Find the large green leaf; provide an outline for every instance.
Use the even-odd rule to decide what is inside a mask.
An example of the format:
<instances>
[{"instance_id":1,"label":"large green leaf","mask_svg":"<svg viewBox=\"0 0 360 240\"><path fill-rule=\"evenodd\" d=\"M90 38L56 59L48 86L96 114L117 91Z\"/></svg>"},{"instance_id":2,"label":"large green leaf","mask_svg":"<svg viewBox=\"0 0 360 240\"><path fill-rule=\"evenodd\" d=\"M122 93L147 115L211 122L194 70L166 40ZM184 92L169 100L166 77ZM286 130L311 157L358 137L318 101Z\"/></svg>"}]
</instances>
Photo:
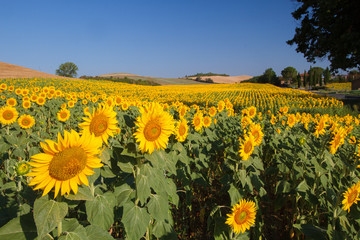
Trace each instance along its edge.
<instances>
[{"instance_id":1,"label":"large green leaf","mask_svg":"<svg viewBox=\"0 0 360 240\"><path fill-rule=\"evenodd\" d=\"M71 218L73 219L64 219L62 223L62 232L63 232L59 239L60 240L88 240L87 232L86 231L84 227L78 223L77 219Z\"/></svg>"},{"instance_id":2,"label":"large green leaf","mask_svg":"<svg viewBox=\"0 0 360 240\"><path fill-rule=\"evenodd\" d=\"M114 215L115 197L113 193L109 192L108 192L103 195L99 195L94 198L94 200L90 201L86 201L85 206L86 208L87 218L90 223L98 226L104 229L104 230L108 230L114 221Z\"/></svg>"},{"instance_id":3,"label":"large green leaf","mask_svg":"<svg viewBox=\"0 0 360 240\"><path fill-rule=\"evenodd\" d=\"M169 206L167 198L167 195L163 193L159 194L154 194L150 196L150 200L147 205L149 213L150 213L152 217L159 221L164 220L168 217L168 212Z\"/></svg>"},{"instance_id":4,"label":"large green leaf","mask_svg":"<svg viewBox=\"0 0 360 240\"><path fill-rule=\"evenodd\" d=\"M124 211L122 220L121 220L124 225L125 229L128 239L133 240L137 240L141 238L145 233L150 222L150 217L145 208L141 208L130 201L129 203L125 204L124 207Z\"/></svg>"},{"instance_id":5,"label":"large green leaf","mask_svg":"<svg viewBox=\"0 0 360 240\"><path fill-rule=\"evenodd\" d=\"M131 195L136 191L127 184L126 183L120 186L115 188L115 191L114 191L116 199L116 205L121 206L125 204L130 198L131 200Z\"/></svg>"},{"instance_id":6,"label":"large green leaf","mask_svg":"<svg viewBox=\"0 0 360 240\"><path fill-rule=\"evenodd\" d=\"M93 196L89 186L83 185L82 185L78 187L78 191L77 194L69 194L66 198L70 200L93 200L94 198L94 196Z\"/></svg>"},{"instance_id":7,"label":"large green leaf","mask_svg":"<svg viewBox=\"0 0 360 240\"><path fill-rule=\"evenodd\" d=\"M176 234L173 229L172 225L166 220L162 221L156 221L153 227L152 232L155 236L156 237L162 239L178 239Z\"/></svg>"},{"instance_id":8,"label":"large green leaf","mask_svg":"<svg viewBox=\"0 0 360 240\"><path fill-rule=\"evenodd\" d=\"M42 237L51 231L56 227L58 223L62 221L68 212L68 207L67 203L63 202L58 202L54 200L48 200L47 196L35 200L34 205L34 218L37 229L38 234L40 238Z\"/></svg>"},{"instance_id":9,"label":"large green leaf","mask_svg":"<svg viewBox=\"0 0 360 240\"><path fill-rule=\"evenodd\" d=\"M305 236L309 238L310 239L322 240L326 240L327 239L326 235L326 230L320 228L316 226L314 226L310 224L295 224L292 226L298 229L305 234Z\"/></svg>"},{"instance_id":10,"label":"large green leaf","mask_svg":"<svg viewBox=\"0 0 360 240\"><path fill-rule=\"evenodd\" d=\"M85 228L87 236L88 239L91 240L113 240L114 238L106 231L99 227L95 225L90 225Z\"/></svg>"},{"instance_id":11,"label":"large green leaf","mask_svg":"<svg viewBox=\"0 0 360 240\"><path fill-rule=\"evenodd\" d=\"M151 192L149 183L150 179L150 175L149 168L151 168L152 167L148 164L143 164L138 171L139 173L136 178L136 188L138 199L142 202L140 203L145 203L148 198L149 197Z\"/></svg>"},{"instance_id":12,"label":"large green leaf","mask_svg":"<svg viewBox=\"0 0 360 240\"><path fill-rule=\"evenodd\" d=\"M15 240L13 239L19 240L34 239L37 235L37 230L31 213L15 218L11 220L6 224L0 228L0 239L3 240Z\"/></svg>"},{"instance_id":13,"label":"large green leaf","mask_svg":"<svg viewBox=\"0 0 360 240\"><path fill-rule=\"evenodd\" d=\"M238 203L241 198L241 196L237 188L232 184L231 183L230 188L228 191L231 201L231 205L233 205L237 203Z\"/></svg>"}]
</instances>

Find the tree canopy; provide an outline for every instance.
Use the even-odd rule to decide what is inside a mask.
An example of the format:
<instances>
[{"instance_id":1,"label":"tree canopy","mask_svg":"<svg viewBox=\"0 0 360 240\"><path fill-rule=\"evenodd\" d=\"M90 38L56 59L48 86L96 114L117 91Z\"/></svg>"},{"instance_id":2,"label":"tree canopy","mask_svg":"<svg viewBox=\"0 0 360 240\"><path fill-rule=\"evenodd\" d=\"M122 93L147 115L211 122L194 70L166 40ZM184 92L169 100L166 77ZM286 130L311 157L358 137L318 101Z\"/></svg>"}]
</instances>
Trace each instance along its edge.
<instances>
[{"instance_id":1,"label":"tree canopy","mask_svg":"<svg viewBox=\"0 0 360 240\"><path fill-rule=\"evenodd\" d=\"M295 80L297 79L297 70L293 67L290 66L285 68L281 71L281 73L284 79L290 83Z\"/></svg>"},{"instance_id":2,"label":"tree canopy","mask_svg":"<svg viewBox=\"0 0 360 240\"><path fill-rule=\"evenodd\" d=\"M78 68L77 65L71 62L67 62L62 64L58 67L60 68L56 70L56 75L67 77L76 77L77 75Z\"/></svg>"},{"instance_id":3,"label":"tree canopy","mask_svg":"<svg viewBox=\"0 0 360 240\"><path fill-rule=\"evenodd\" d=\"M332 70L356 68L360 66L360 19L359 15L360 9L360 0L297 0L300 5L292 14L295 20L301 21L301 25L295 29L295 34L293 39L286 41L290 45L297 44L296 51L303 53L305 58L310 62L316 63L316 59L322 59L327 57L331 63L330 67Z\"/></svg>"}]
</instances>

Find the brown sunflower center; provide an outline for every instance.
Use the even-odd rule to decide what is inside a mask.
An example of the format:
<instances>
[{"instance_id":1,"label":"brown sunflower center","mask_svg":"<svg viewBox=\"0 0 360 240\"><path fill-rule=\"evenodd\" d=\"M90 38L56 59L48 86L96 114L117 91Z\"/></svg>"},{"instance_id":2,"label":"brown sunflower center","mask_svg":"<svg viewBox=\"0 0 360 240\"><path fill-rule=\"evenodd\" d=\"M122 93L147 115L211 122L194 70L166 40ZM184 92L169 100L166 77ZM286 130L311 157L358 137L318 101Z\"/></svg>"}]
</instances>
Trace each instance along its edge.
<instances>
[{"instance_id":1,"label":"brown sunflower center","mask_svg":"<svg viewBox=\"0 0 360 240\"><path fill-rule=\"evenodd\" d=\"M144 137L149 141L155 141L160 136L161 132L161 127L158 123L154 121L151 121L147 123L144 129Z\"/></svg>"},{"instance_id":2,"label":"brown sunflower center","mask_svg":"<svg viewBox=\"0 0 360 240\"><path fill-rule=\"evenodd\" d=\"M195 126L199 126L201 122L199 118L196 118L194 122Z\"/></svg>"},{"instance_id":3,"label":"brown sunflower center","mask_svg":"<svg viewBox=\"0 0 360 240\"><path fill-rule=\"evenodd\" d=\"M103 114L101 112L101 114L94 116L91 121L90 126L90 132L95 134L94 135L97 137L102 135L108 128L108 122L107 117Z\"/></svg>"},{"instance_id":4,"label":"brown sunflower center","mask_svg":"<svg viewBox=\"0 0 360 240\"><path fill-rule=\"evenodd\" d=\"M359 192L355 190L356 191L354 191L349 195L348 200L349 203L353 203L356 199L359 193Z\"/></svg>"},{"instance_id":5,"label":"brown sunflower center","mask_svg":"<svg viewBox=\"0 0 360 240\"><path fill-rule=\"evenodd\" d=\"M5 120L9 120L13 119L14 115L13 111L9 110L5 110L3 113L3 117Z\"/></svg>"},{"instance_id":6,"label":"brown sunflower center","mask_svg":"<svg viewBox=\"0 0 360 240\"><path fill-rule=\"evenodd\" d=\"M259 137L259 132L255 130L253 133L252 133L256 141Z\"/></svg>"},{"instance_id":7,"label":"brown sunflower center","mask_svg":"<svg viewBox=\"0 0 360 240\"><path fill-rule=\"evenodd\" d=\"M30 124L30 120L26 118L25 117L22 121L22 125L25 126L29 126Z\"/></svg>"},{"instance_id":8,"label":"brown sunflower center","mask_svg":"<svg viewBox=\"0 0 360 240\"><path fill-rule=\"evenodd\" d=\"M57 180L64 181L70 179L74 177L78 174L85 168L87 161L87 154L82 148L78 147L70 147L72 148L67 148L60 152L55 155L50 163L49 170L49 175Z\"/></svg>"},{"instance_id":9,"label":"brown sunflower center","mask_svg":"<svg viewBox=\"0 0 360 240\"><path fill-rule=\"evenodd\" d=\"M238 211L235 216L235 222L238 224L243 224L246 220L247 216L247 212L245 211Z\"/></svg>"},{"instance_id":10,"label":"brown sunflower center","mask_svg":"<svg viewBox=\"0 0 360 240\"><path fill-rule=\"evenodd\" d=\"M251 141L249 139L245 144L244 148L244 152L247 154L251 152L253 145Z\"/></svg>"},{"instance_id":11,"label":"brown sunflower center","mask_svg":"<svg viewBox=\"0 0 360 240\"><path fill-rule=\"evenodd\" d=\"M184 125L181 124L179 127L179 135L182 136L186 133L186 129Z\"/></svg>"},{"instance_id":12,"label":"brown sunflower center","mask_svg":"<svg viewBox=\"0 0 360 240\"><path fill-rule=\"evenodd\" d=\"M60 114L61 118L65 119L67 117L67 113L65 112L63 112Z\"/></svg>"}]
</instances>

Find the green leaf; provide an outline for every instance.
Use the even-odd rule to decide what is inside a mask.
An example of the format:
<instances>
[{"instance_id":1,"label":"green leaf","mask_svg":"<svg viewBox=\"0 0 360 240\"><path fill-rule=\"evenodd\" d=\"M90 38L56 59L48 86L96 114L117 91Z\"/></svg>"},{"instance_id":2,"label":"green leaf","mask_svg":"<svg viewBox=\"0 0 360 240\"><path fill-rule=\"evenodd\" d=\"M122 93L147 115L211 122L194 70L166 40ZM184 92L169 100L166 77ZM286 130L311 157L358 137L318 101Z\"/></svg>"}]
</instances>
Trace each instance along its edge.
<instances>
[{"instance_id":1,"label":"green leaf","mask_svg":"<svg viewBox=\"0 0 360 240\"><path fill-rule=\"evenodd\" d=\"M102 152L101 157L100 155L101 162L109 166L111 166L110 160L110 156L109 149L104 149Z\"/></svg>"},{"instance_id":2,"label":"green leaf","mask_svg":"<svg viewBox=\"0 0 360 240\"><path fill-rule=\"evenodd\" d=\"M78 223L77 219L73 218L71 219L64 219L62 223L62 234L59 239L60 240L88 240L87 233L84 227Z\"/></svg>"},{"instance_id":3,"label":"green leaf","mask_svg":"<svg viewBox=\"0 0 360 240\"><path fill-rule=\"evenodd\" d=\"M296 191L301 192L306 192L309 188L309 186L307 184L305 179L297 186Z\"/></svg>"},{"instance_id":4,"label":"green leaf","mask_svg":"<svg viewBox=\"0 0 360 240\"><path fill-rule=\"evenodd\" d=\"M154 194L150 196L150 199L147 205L149 213L150 213L152 217L159 221L165 220L168 216L168 212L169 206L167 198L167 196L163 194Z\"/></svg>"},{"instance_id":5,"label":"green leaf","mask_svg":"<svg viewBox=\"0 0 360 240\"><path fill-rule=\"evenodd\" d=\"M38 234L40 238L42 237L54 229L60 221L62 221L68 212L68 207L67 203L63 202L59 202L52 200L48 200L47 196L35 200L34 205L34 218L37 229Z\"/></svg>"},{"instance_id":6,"label":"green leaf","mask_svg":"<svg viewBox=\"0 0 360 240\"><path fill-rule=\"evenodd\" d=\"M214 219L215 223L214 230L214 239L217 240L224 240L229 239L228 234L227 234L229 231L229 226L224 222L226 222L226 218L224 217L219 217Z\"/></svg>"},{"instance_id":7,"label":"green leaf","mask_svg":"<svg viewBox=\"0 0 360 240\"><path fill-rule=\"evenodd\" d=\"M137 240L141 238L145 233L150 222L150 217L145 208L141 208L137 206L136 207L134 203L130 202L124 205L124 212L123 217L121 220L124 225L125 229L128 239L133 240Z\"/></svg>"},{"instance_id":8,"label":"green leaf","mask_svg":"<svg viewBox=\"0 0 360 240\"><path fill-rule=\"evenodd\" d=\"M34 239L37 235L37 230L31 213L18 217L11 220L6 224L0 228L0 239L5 240L15 240L13 239L19 240Z\"/></svg>"},{"instance_id":9,"label":"green leaf","mask_svg":"<svg viewBox=\"0 0 360 240\"><path fill-rule=\"evenodd\" d=\"M304 233L304 235L310 238L310 239L319 240L325 240L327 239L326 234L326 230L323 229L312 225L310 224L295 224L292 226L296 228L299 230Z\"/></svg>"},{"instance_id":10,"label":"green leaf","mask_svg":"<svg viewBox=\"0 0 360 240\"><path fill-rule=\"evenodd\" d=\"M156 221L153 227L152 231L156 238L165 239L177 239L177 236L173 229L172 225L166 220L162 221Z\"/></svg>"},{"instance_id":11,"label":"green leaf","mask_svg":"<svg viewBox=\"0 0 360 240\"><path fill-rule=\"evenodd\" d=\"M104 230L108 230L111 226L114 221L114 215L115 197L113 193L109 192L108 192L103 195L99 195L94 198L94 200L90 201L86 201L85 205L86 209L87 217L88 220L91 224L96 225L104 229Z\"/></svg>"},{"instance_id":12,"label":"green leaf","mask_svg":"<svg viewBox=\"0 0 360 240\"><path fill-rule=\"evenodd\" d=\"M232 184L231 183L230 188L228 191L231 201L231 205L234 205L238 203L241 198L241 196L237 188Z\"/></svg>"},{"instance_id":13,"label":"green leaf","mask_svg":"<svg viewBox=\"0 0 360 240\"><path fill-rule=\"evenodd\" d=\"M80 185L78 188L78 190L77 194L72 194L74 193L69 194L66 198L70 200L93 200L94 198L90 189L89 186L84 185Z\"/></svg>"},{"instance_id":14,"label":"green leaf","mask_svg":"<svg viewBox=\"0 0 360 240\"><path fill-rule=\"evenodd\" d=\"M280 181L277 184L276 188L276 192L277 194L280 193L286 193L290 192L291 188L291 187L290 183L284 180Z\"/></svg>"},{"instance_id":15,"label":"green leaf","mask_svg":"<svg viewBox=\"0 0 360 240\"><path fill-rule=\"evenodd\" d=\"M115 194L116 200L116 204L117 206L121 206L125 204L125 203L131 199L131 195L136 191L127 184L126 183L118 187L116 187L114 192Z\"/></svg>"},{"instance_id":16,"label":"green leaf","mask_svg":"<svg viewBox=\"0 0 360 240\"><path fill-rule=\"evenodd\" d=\"M139 173L136 178L136 187L137 195L140 201L144 204L150 195L151 192L149 182L150 175L149 168L151 168L152 167L148 164L143 164L138 171Z\"/></svg>"},{"instance_id":17,"label":"green leaf","mask_svg":"<svg viewBox=\"0 0 360 240\"><path fill-rule=\"evenodd\" d=\"M134 157L126 155L116 154L117 165L119 166L121 170L127 173L133 173L134 165L136 165L136 159Z\"/></svg>"},{"instance_id":18,"label":"green leaf","mask_svg":"<svg viewBox=\"0 0 360 240\"><path fill-rule=\"evenodd\" d=\"M114 238L106 231L99 227L95 225L90 225L85 228L87 236L89 240L100 240L98 239L105 240L113 240Z\"/></svg>"}]
</instances>

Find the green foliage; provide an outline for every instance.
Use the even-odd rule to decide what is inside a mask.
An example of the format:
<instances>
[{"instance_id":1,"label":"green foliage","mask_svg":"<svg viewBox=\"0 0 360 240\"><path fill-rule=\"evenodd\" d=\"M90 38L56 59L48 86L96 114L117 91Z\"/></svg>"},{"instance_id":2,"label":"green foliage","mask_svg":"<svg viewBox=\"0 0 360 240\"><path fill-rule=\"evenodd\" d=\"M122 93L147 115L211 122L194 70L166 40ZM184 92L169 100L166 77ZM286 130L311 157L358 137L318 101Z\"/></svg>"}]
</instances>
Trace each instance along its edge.
<instances>
[{"instance_id":1,"label":"green foliage","mask_svg":"<svg viewBox=\"0 0 360 240\"><path fill-rule=\"evenodd\" d=\"M140 85L159 86L160 84L150 80L137 79L133 79L126 77L122 78L112 77L98 77L86 76L82 76L79 78L86 79L97 80L104 81L102 80L108 81L125 83L139 85Z\"/></svg>"},{"instance_id":2,"label":"green foliage","mask_svg":"<svg viewBox=\"0 0 360 240\"><path fill-rule=\"evenodd\" d=\"M289 84L290 84L294 81L296 80L297 72L297 70L293 67L290 66L285 68L281 71L281 73L283 77L288 83Z\"/></svg>"},{"instance_id":3,"label":"green foliage","mask_svg":"<svg viewBox=\"0 0 360 240\"><path fill-rule=\"evenodd\" d=\"M192 75L187 75L185 76L186 78L191 77L196 77L211 76L230 76L226 74L220 74L209 72L207 73L199 73Z\"/></svg>"},{"instance_id":4,"label":"green foliage","mask_svg":"<svg viewBox=\"0 0 360 240\"><path fill-rule=\"evenodd\" d=\"M360 35L360 22L352 19L358 19L358 12L360 8L358 1L332 1L324 0L316 1L296 0L299 4L297 8L292 14L295 20L301 21L300 27L296 27L294 37L290 40L286 42L291 45L296 44L297 46L296 51L303 53L306 59L311 62L315 62L316 59L321 59L327 56L331 64L331 70L341 69L345 70L349 68L359 67L360 61L360 47L357 43Z\"/></svg>"},{"instance_id":5,"label":"green foliage","mask_svg":"<svg viewBox=\"0 0 360 240\"><path fill-rule=\"evenodd\" d=\"M77 65L71 62L67 62L62 64L61 64L57 70L56 71L56 75L62 76L65 77L76 77L78 69Z\"/></svg>"}]
</instances>

